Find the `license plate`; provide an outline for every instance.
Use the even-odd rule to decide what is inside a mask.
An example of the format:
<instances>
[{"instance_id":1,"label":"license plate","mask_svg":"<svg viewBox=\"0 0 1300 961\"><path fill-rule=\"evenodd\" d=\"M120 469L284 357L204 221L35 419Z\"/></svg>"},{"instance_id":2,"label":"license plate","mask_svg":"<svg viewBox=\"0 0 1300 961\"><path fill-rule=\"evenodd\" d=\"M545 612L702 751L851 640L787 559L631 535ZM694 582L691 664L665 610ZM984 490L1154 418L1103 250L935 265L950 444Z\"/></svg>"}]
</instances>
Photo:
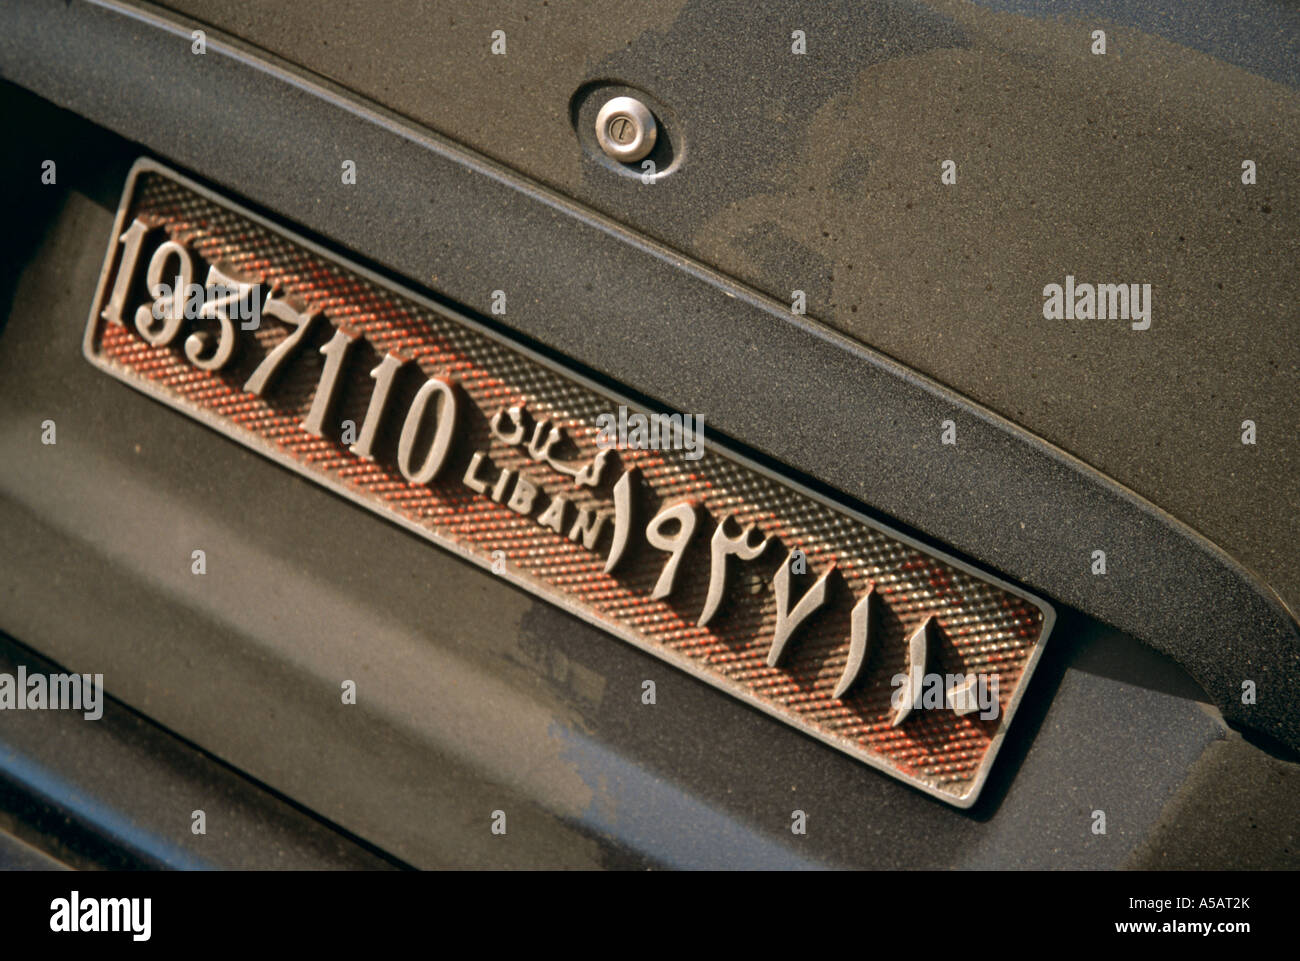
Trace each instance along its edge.
<instances>
[{"instance_id":1,"label":"license plate","mask_svg":"<svg viewBox=\"0 0 1300 961\"><path fill-rule=\"evenodd\" d=\"M330 490L521 587L852 757L961 808L974 803L1051 630L1055 611L1041 599L822 496L708 437L702 417L643 408L517 343L488 323L435 303L347 260L155 163L142 159L131 169L83 342L87 358L100 369Z\"/></svg>"}]
</instances>

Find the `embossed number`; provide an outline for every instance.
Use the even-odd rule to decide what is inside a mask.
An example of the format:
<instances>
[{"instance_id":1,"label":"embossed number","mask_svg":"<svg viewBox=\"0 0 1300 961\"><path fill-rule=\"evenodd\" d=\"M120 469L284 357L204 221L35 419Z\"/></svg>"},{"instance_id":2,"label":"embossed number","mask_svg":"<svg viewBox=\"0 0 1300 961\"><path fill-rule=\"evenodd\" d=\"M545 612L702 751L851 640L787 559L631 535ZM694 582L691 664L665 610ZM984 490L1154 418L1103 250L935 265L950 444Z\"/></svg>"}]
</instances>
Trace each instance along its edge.
<instances>
[{"instance_id":1,"label":"embossed number","mask_svg":"<svg viewBox=\"0 0 1300 961\"><path fill-rule=\"evenodd\" d=\"M294 328L262 361L243 385L243 389L259 397L263 395L281 369L303 341L320 316L317 310L296 311L287 302L270 297L262 310L263 316L270 316Z\"/></svg>"},{"instance_id":2,"label":"embossed number","mask_svg":"<svg viewBox=\"0 0 1300 961\"><path fill-rule=\"evenodd\" d=\"M119 239L125 247L117 272L110 300L101 313L101 317L111 323L123 325L122 311L135 273L141 247L149 228L137 217Z\"/></svg>"},{"instance_id":3,"label":"embossed number","mask_svg":"<svg viewBox=\"0 0 1300 961\"><path fill-rule=\"evenodd\" d=\"M190 362L202 370L219 370L227 364L233 355L237 340L236 328L229 315L228 306L232 300L237 302L249 295L253 285L229 276L214 266L209 266L205 287L217 289L217 296L208 296L199 312L199 318L218 320L221 328L216 347L208 357L202 357L203 351L209 347L213 339L209 332L199 331L191 333L185 342L185 353Z\"/></svg>"},{"instance_id":4,"label":"embossed number","mask_svg":"<svg viewBox=\"0 0 1300 961\"><path fill-rule=\"evenodd\" d=\"M153 253L146 274L147 287L154 300L153 304L139 306L135 316L135 326L144 339L153 346L169 346L180 331L184 318L184 301L193 279L193 260L187 248L177 242L169 240L160 245ZM163 280L163 271L169 259L174 256L179 265L174 284L169 294ZM153 325L158 321L163 322L160 328Z\"/></svg>"}]
</instances>

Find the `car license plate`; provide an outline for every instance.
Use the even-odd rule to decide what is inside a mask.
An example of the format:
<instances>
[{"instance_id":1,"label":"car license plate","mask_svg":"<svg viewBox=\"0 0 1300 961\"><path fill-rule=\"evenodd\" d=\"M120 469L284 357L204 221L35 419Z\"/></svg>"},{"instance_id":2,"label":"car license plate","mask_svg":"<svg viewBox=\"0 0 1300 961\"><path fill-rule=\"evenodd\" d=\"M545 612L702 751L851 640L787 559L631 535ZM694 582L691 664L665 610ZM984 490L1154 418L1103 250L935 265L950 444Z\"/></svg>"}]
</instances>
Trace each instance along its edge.
<instances>
[{"instance_id":1,"label":"car license plate","mask_svg":"<svg viewBox=\"0 0 1300 961\"><path fill-rule=\"evenodd\" d=\"M447 308L347 260L144 158L131 169L83 342L87 358L100 369L336 493L857 759L961 808L975 801L1050 631L1055 611L1041 599L820 495L706 437L702 416L642 408L512 340L488 321Z\"/></svg>"}]
</instances>

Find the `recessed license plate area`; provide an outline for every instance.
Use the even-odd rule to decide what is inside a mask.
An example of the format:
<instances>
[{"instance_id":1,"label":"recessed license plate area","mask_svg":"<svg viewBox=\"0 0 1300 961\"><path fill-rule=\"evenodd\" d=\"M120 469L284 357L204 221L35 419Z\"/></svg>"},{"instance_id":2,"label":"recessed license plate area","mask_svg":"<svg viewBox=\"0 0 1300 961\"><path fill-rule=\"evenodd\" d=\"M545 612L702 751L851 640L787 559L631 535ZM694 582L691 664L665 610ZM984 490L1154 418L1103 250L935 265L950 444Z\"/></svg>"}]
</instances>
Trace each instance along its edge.
<instances>
[{"instance_id":1,"label":"recessed license plate area","mask_svg":"<svg viewBox=\"0 0 1300 961\"><path fill-rule=\"evenodd\" d=\"M85 336L86 357L112 376L442 548L450 550L866 764L960 807L974 803L1055 617L1045 602L815 493L713 441L697 414L646 411L485 325L396 285L152 162L140 161L128 181Z\"/></svg>"}]
</instances>

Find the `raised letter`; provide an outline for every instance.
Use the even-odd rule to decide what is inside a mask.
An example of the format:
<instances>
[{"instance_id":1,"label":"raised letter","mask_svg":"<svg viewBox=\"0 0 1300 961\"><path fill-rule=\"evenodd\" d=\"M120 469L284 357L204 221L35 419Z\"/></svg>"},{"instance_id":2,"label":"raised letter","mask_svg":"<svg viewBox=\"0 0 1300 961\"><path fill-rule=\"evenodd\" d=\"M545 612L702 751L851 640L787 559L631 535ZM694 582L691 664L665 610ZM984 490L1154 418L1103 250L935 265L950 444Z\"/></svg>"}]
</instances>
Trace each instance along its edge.
<instances>
[{"instance_id":1,"label":"raised letter","mask_svg":"<svg viewBox=\"0 0 1300 961\"><path fill-rule=\"evenodd\" d=\"M398 448L398 465L404 477L413 484L426 484L436 477L446 459L454 432L457 415L457 398L453 383L443 378L430 378L421 388L412 401L403 425ZM423 463L418 470L413 469L411 462L413 451L425 410L434 393L441 395L442 402L437 413L437 427L428 452Z\"/></svg>"},{"instance_id":2,"label":"raised letter","mask_svg":"<svg viewBox=\"0 0 1300 961\"><path fill-rule=\"evenodd\" d=\"M836 568L833 563L790 611L789 606L791 568L795 552L791 552L786 562L777 569L773 581L776 599L776 621L773 640L767 658L768 667L778 667L790 637L797 627L810 615L825 603L829 577Z\"/></svg>"},{"instance_id":3,"label":"raised letter","mask_svg":"<svg viewBox=\"0 0 1300 961\"><path fill-rule=\"evenodd\" d=\"M710 622L719 608L724 596L727 573L727 557L733 553L745 561L754 560L765 551L771 539L764 537L758 545L753 544L751 535L756 534L756 525L752 524L735 537L729 536L725 530L729 521L733 520L733 515L726 515L719 524L711 540L710 580L705 603L697 625L703 627Z\"/></svg>"},{"instance_id":4,"label":"raised letter","mask_svg":"<svg viewBox=\"0 0 1300 961\"><path fill-rule=\"evenodd\" d=\"M694 533L698 519L696 505L690 501L682 501L659 512L647 525L646 538L650 545L659 550L670 552L671 556L667 560L651 594L651 599L659 599L669 596L673 589L679 565L686 548ZM671 535L663 534L663 527L677 522L677 531Z\"/></svg>"}]
</instances>

